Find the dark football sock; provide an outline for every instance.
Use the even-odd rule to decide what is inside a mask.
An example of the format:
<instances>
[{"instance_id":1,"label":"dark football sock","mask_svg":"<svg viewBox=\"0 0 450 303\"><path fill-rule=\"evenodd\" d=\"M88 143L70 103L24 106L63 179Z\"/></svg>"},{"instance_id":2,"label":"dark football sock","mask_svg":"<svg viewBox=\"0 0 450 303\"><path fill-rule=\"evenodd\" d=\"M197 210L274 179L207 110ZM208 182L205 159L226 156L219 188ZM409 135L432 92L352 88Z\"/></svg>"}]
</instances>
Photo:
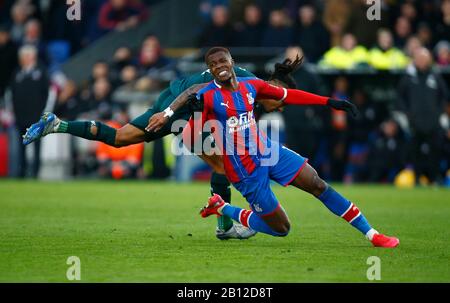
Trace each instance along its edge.
<instances>
[{"instance_id":1,"label":"dark football sock","mask_svg":"<svg viewBox=\"0 0 450 303\"><path fill-rule=\"evenodd\" d=\"M90 140L100 141L113 146L115 145L116 133L116 129L113 128L101 122L97 121L73 121L67 122L62 120L59 126L57 132L62 133L68 133L72 135Z\"/></svg>"},{"instance_id":2,"label":"dark football sock","mask_svg":"<svg viewBox=\"0 0 450 303\"><path fill-rule=\"evenodd\" d=\"M213 172L211 179L211 194L217 194L221 196L225 202L231 203L231 192L230 183L225 175L220 174ZM218 228L225 231L229 230L233 226L233 222L231 218L225 215L218 218Z\"/></svg>"}]
</instances>

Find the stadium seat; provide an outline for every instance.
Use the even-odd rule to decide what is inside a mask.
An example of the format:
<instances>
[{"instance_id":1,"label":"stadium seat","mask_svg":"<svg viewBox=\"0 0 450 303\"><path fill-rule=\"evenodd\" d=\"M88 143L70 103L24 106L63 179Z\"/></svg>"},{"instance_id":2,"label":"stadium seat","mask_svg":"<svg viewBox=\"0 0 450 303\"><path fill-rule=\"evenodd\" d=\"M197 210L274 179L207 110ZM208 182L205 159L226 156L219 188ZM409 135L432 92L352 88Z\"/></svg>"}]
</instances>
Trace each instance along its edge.
<instances>
[{"instance_id":1,"label":"stadium seat","mask_svg":"<svg viewBox=\"0 0 450 303\"><path fill-rule=\"evenodd\" d=\"M53 72L59 69L60 65L66 61L69 58L71 49L69 42L65 40L54 40L50 42L49 41L47 48L47 53L49 60L49 68L50 72Z\"/></svg>"}]
</instances>

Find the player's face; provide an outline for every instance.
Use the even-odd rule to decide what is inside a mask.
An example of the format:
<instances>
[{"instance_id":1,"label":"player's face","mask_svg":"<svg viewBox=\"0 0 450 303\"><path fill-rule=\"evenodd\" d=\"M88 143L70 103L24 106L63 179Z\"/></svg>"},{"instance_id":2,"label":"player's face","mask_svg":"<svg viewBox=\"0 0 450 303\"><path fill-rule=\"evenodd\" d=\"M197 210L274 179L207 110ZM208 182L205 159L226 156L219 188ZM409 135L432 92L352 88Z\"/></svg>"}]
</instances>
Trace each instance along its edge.
<instances>
[{"instance_id":1,"label":"player's face","mask_svg":"<svg viewBox=\"0 0 450 303\"><path fill-rule=\"evenodd\" d=\"M233 61L231 57L228 53L220 51L220 52L215 53L208 56L207 61L208 69L209 67L211 73L216 80L223 83L228 81L232 78L233 74Z\"/></svg>"}]
</instances>

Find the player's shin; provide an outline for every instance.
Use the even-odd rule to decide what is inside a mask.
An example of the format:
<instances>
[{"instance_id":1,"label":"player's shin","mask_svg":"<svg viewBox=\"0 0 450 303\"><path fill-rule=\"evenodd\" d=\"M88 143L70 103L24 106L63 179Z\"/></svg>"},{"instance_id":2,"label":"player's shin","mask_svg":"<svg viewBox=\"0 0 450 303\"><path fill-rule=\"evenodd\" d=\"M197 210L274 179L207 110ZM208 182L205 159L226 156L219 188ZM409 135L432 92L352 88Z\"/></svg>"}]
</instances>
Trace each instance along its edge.
<instances>
[{"instance_id":1,"label":"player's shin","mask_svg":"<svg viewBox=\"0 0 450 303\"><path fill-rule=\"evenodd\" d=\"M252 211L243 209L238 207L227 204L225 204L221 211L223 215L228 216L234 220L242 224L243 226L248 227L258 232L260 232L274 236L284 236L288 234L282 234L275 231L270 228L270 226L265 223L265 221Z\"/></svg>"},{"instance_id":2,"label":"player's shin","mask_svg":"<svg viewBox=\"0 0 450 303\"><path fill-rule=\"evenodd\" d=\"M116 133L116 129L113 128L101 122L97 121L71 121L67 122L62 120L57 130L58 133L68 133L72 135L90 140L100 141L113 146L115 145Z\"/></svg>"},{"instance_id":3,"label":"player's shin","mask_svg":"<svg viewBox=\"0 0 450 303\"><path fill-rule=\"evenodd\" d=\"M211 178L211 195L216 194L220 195L227 203L231 203L231 194L230 183L225 175L213 172ZM226 215L218 217L218 228L221 230L226 231L230 229L233 225L232 219Z\"/></svg>"},{"instance_id":4,"label":"player's shin","mask_svg":"<svg viewBox=\"0 0 450 303\"><path fill-rule=\"evenodd\" d=\"M326 189L318 198L321 202L322 201L327 208L336 215L344 219L361 232L370 240L372 240L373 235L378 232L372 228L365 217L360 211L358 207L338 193L330 186L328 185Z\"/></svg>"}]
</instances>

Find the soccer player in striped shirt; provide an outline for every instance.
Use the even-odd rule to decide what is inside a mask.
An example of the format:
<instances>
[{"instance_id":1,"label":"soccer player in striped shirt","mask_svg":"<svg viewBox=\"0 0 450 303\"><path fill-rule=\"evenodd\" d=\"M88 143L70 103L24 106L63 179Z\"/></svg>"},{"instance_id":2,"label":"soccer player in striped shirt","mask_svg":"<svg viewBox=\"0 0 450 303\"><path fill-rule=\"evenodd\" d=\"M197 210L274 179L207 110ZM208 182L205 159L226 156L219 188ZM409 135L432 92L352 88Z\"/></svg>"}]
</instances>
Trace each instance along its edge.
<instances>
[{"instance_id":1,"label":"soccer player in striped shirt","mask_svg":"<svg viewBox=\"0 0 450 303\"><path fill-rule=\"evenodd\" d=\"M342 100L336 100L299 90L274 86L260 79L252 77L237 78L233 70L234 62L228 49L214 46L205 54L205 61L215 79L203 88L190 100L201 114L201 126L210 123L217 146L222 155L226 176L237 190L244 196L250 205L251 211L227 203L218 195L212 196L201 212L202 217L225 215L256 231L275 236L287 236L290 230L290 223L286 213L270 188L270 179L284 186L292 185L311 194L320 200L331 212L347 221L364 235L375 247L395 248L399 243L399 239L378 233L369 223L358 207L337 192L318 176L317 172L310 166L305 158L265 136L258 128L253 113L255 99L278 99L281 106L286 104L303 105L323 105L357 114L357 109L352 103ZM163 113L158 113L150 120L149 129L156 130L164 124L167 119L162 119ZM165 111L166 115L175 112L184 103L175 101ZM192 131L195 121L191 119L189 125L185 130L190 137L198 132Z\"/></svg>"}]
</instances>

